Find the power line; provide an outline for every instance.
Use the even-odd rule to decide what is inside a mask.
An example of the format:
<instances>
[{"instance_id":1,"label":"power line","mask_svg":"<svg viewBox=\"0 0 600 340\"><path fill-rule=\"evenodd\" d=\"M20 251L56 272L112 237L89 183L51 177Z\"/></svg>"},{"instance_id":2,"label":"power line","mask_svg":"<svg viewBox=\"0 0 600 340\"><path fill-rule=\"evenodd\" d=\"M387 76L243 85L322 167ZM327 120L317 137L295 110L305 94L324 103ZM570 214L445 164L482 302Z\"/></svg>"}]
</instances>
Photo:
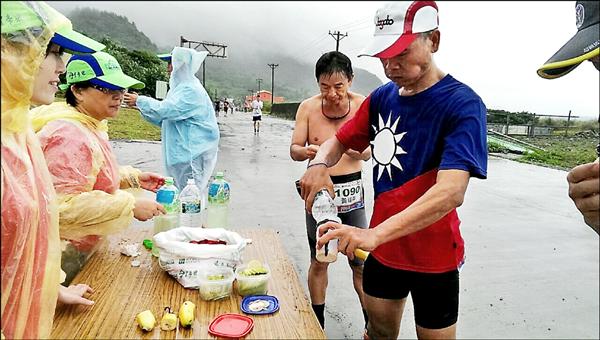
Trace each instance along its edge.
<instances>
[{"instance_id":1,"label":"power line","mask_svg":"<svg viewBox=\"0 0 600 340\"><path fill-rule=\"evenodd\" d=\"M373 27L372 23L368 23L361 26L357 26L353 28L345 30L348 32L353 32L363 30L368 28L372 28Z\"/></svg>"},{"instance_id":2,"label":"power line","mask_svg":"<svg viewBox=\"0 0 600 340\"><path fill-rule=\"evenodd\" d=\"M323 34L314 39L308 43L303 45L299 48L295 50L293 54L299 53L306 50L308 48L312 45L314 46L324 40L328 35L323 33Z\"/></svg>"},{"instance_id":3,"label":"power line","mask_svg":"<svg viewBox=\"0 0 600 340\"><path fill-rule=\"evenodd\" d=\"M336 27L339 30L347 30L351 28L352 27L360 26L365 24L367 23L371 25L372 25L372 18L363 18L365 19L360 19L353 22Z\"/></svg>"},{"instance_id":4,"label":"power line","mask_svg":"<svg viewBox=\"0 0 600 340\"><path fill-rule=\"evenodd\" d=\"M317 49L317 47L325 41L325 38L327 38L328 34L325 34L319 42L314 44L313 46L308 47L300 54L298 58L300 59L306 56L310 53Z\"/></svg>"}]
</instances>

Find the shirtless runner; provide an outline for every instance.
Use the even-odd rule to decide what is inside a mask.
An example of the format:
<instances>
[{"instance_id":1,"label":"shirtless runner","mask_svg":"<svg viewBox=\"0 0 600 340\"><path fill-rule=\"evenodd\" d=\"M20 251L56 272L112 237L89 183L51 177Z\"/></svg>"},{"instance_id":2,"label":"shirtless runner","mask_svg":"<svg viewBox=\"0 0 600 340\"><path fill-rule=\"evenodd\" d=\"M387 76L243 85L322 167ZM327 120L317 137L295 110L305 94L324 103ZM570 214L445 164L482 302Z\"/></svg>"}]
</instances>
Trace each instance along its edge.
<instances>
[{"instance_id":1,"label":"shirtless runner","mask_svg":"<svg viewBox=\"0 0 600 340\"><path fill-rule=\"evenodd\" d=\"M291 158L296 161L312 160L316 154L320 144L333 136L342 125L353 117L365 98L364 96L349 91L353 78L353 73L350 58L339 52L329 52L322 55L316 63L316 76L321 93L303 101L297 110L295 128L292 137L290 152ZM335 200L338 210L338 215L344 224L366 228L368 227L364 205L364 194L361 177L362 164L361 160L368 160L371 156L370 147L361 152L348 149L337 164L328 170L334 184ZM322 263L315 260L316 242L316 222L312 216L305 212L307 233L311 255L311 261L308 274L308 285L313 309L324 329L324 316L325 298L328 281L327 271L329 263ZM353 273L353 283L362 306L366 325L367 319L363 303L362 282L362 271L363 261L355 259L349 263Z\"/></svg>"}]
</instances>

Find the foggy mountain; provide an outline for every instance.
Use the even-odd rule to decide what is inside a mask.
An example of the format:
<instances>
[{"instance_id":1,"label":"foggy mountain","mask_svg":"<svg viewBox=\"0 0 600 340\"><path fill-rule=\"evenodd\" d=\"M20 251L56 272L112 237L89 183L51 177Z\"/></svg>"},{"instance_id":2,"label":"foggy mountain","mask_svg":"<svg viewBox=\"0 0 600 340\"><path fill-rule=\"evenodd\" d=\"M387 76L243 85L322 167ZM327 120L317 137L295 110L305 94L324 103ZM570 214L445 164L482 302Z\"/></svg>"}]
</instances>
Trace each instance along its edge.
<instances>
[{"instance_id":1,"label":"foggy mountain","mask_svg":"<svg viewBox=\"0 0 600 340\"><path fill-rule=\"evenodd\" d=\"M147 50L154 53L158 52L157 46L142 32L138 30L134 22L130 22L126 17L110 12L97 10L85 7L87 8L77 8L71 12L68 16L74 27L94 39L100 41L107 35L132 50Z\"/></svg>"},{"instance_id":2,"label":"foggy mountain","mask_svg":"<svg viewBox=\"0 0 600 340\"><path fill-rule=\"evenodd\" d=\"M310 62L301 49L293 55L295 46L285 48L277 43L271 43L268 34L259 35L232 33L240 30L226 25L216 30L216 37L225 44L228 58L224 59L208 57L205 62L206 80L205 86L211 96L240 98L258 90L258 78L262 79L259 89L271 91L271 68L266 64L280 64L275 70L275 96L283 96L288 101L299 101L317 93L318 89L314 71L316 60ZM123 14L108 10L101 10L81 7L81 3L76 7L67 10L55 3L50 4L62 11L72 20L74 28L99 40L105 36L117 41L130 49L144 49L155 53L169 52L173 47L179 45L179 41L174 41L172 45L165 45L163 36L167 30L178 32L187 39L203 41L203 30L191 32L178 29L164 22L158 22L150 27L159 26L163 28L157 35L162 43L151 34L142 29L142 25L138 24ZM366 95L382 83L378 77L368 71L354 67L355 76L351 90ZM202 81L202 67L197 75ZM228 26L231 33L224 32ZM321 53L328 52L325 48ZM104 3L100 2L93 5Z\"/></svg>"}]
</instances>

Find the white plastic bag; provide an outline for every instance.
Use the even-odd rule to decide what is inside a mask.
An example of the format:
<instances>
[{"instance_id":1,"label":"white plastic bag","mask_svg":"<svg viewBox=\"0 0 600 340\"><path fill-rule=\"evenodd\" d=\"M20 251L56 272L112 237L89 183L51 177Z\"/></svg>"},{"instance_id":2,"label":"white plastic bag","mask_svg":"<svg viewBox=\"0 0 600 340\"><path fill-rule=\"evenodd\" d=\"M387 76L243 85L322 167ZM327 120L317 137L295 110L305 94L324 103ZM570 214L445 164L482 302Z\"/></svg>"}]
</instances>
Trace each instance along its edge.
<instances>
[{"instance_id":1,"label":"white plastic bag","mask_svg":"<svg viewBox=\"0 0 600 340\"><path fill-rule=\"evenodd\" d=\"M221 228L213 228L209 229L188 227L180 227L156 234L153 238L153 245L159 249L159 265L186 288L199 288L201 279L200 275L202 270L214 266L224 266L234 269L242 263L241 253L246 245L246 240L237 233ZM194 244L189 241L199 241L203 240L226 241L227 245L217 244Z\"/></svg>"}]
</instances>

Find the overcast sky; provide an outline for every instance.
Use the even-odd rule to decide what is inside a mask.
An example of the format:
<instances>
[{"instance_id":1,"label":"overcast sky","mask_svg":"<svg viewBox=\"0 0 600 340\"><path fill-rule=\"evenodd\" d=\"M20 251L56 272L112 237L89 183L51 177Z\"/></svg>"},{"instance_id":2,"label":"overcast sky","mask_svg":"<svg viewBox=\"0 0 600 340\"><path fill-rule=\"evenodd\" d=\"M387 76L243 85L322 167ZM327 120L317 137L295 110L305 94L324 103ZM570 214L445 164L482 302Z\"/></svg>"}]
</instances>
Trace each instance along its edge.
<instances>
[{"instance_id":1,"label":"overcast sky","mask_svg":"<svg viewBox=\"0 0 600 340\"><path fill-rule=\"evenodd\" d=\"M560 2L438 2L441 39L441 46L434 59L440 68L473 88L483 99L488 108L533 112L540 114L566 115L570 111L587 119L599 117L599 73L590 62L585 62L566 76L552 80L541 79L536 73L537 68L558 50L576 32L574 1ZM127 17L159 46L177 46L181 35L192 40L212 41L227 44L241 39L253 44L258 49L272 49L314 63L322 53L335 49L335 40L328 33L335 30L348 34L340 43L340 51L350 56L354 66L366 69L387 83L379 59L356 56L372 35L374 28L372 23L375 12L384 2L357 2L353 1L335 2L162 2L124 1L116 2L90 1L60 2L48 1L58 10L66 12L76 7L91 7L114 12ZM251 47L240 51L229 49L228 53L255 53ZM275 59L264 63L278 63Z\"/></svg>"}]
</instances>

